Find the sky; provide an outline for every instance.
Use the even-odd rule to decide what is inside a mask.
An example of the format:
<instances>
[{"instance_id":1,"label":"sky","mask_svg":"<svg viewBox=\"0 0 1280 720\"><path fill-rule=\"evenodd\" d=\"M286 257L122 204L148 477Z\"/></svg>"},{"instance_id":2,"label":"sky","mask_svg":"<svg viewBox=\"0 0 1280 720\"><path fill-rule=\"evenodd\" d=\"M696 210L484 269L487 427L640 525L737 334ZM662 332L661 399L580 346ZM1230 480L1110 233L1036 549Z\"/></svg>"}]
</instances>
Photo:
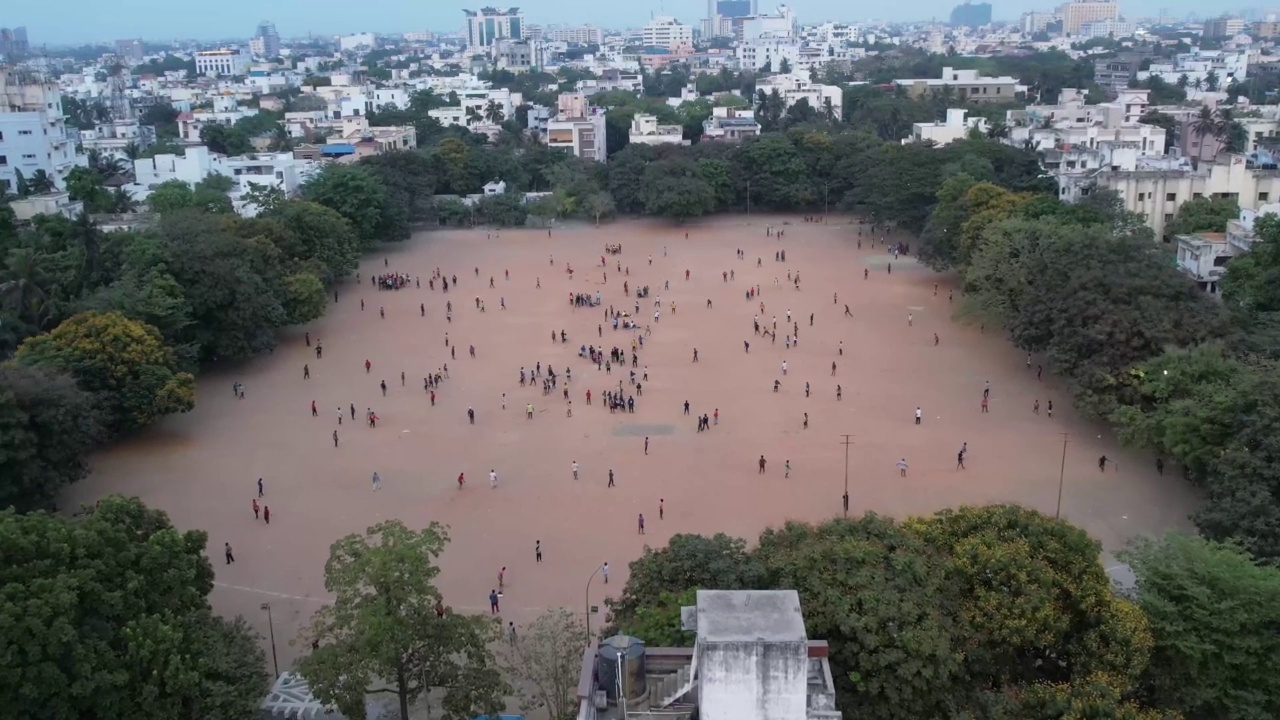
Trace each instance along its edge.
<instances>
[{"instance_id":1,"label":"sky","mask_svg":"<svg viewBox=\"0 0 1280 720\"><path fill-rule=\"evenodd\" d=\"M362 32L454 31L462 28L462 8L480 8L484 3L474 0L271 0L217 0L200 3L175 3L171 0L63 0L56 2L8 0L0 10L0 27L26 26L31 44L71 44L139 37L146 40L248 38L262 19L272 20L284 38ZM691 25L706 15L706 0L643 0L639 2L601 2L597 0L541 0L520 5L529 24L592 24L607 28L639 27L652 15L672 15ZM801 23L879 19L894 21L945 19L958 0L919 0L909 3L887 3L864 0L792 0ZM1221 6L1205 0L1121 0L1121 12L1131 16L1154 15L1163 7L1176 18L1192 12L1219 14ZM994 0L993 13L997 19L1014 19L1024 11L1050 11L1061 0L1026 0L1014 4ZM771 11L776 0L760 0L760 11Z\"/></svg>"}]
</instances>

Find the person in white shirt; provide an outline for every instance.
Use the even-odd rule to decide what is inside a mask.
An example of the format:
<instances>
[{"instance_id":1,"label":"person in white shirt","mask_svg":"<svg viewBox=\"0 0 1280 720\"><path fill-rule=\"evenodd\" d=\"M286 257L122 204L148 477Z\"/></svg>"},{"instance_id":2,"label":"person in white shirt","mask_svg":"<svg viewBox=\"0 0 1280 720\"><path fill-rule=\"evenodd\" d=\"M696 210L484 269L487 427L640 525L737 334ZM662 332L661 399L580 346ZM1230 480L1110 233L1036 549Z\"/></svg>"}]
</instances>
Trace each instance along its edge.
<instances>
[{"instance_id":1,"label":"person in white shirt","mask_svg":"<svg viewBox=\"0 0 1280 720\"><path fill-rule=\"evenodd\" d=\"M489 476L491 484L491 488L496 488L498 485L498 477L495 471L492 468Z\"/></svg>"},{"instance_id":2,"label":"person in white shirt","mask_svg":"<svg viewBox=\"0 0 1280 720\"><path fill-rule=\"evenodd\" d=\"M898 460L897 466L900 473L900 477L906 477L906 474L908 465L905 460L905 458Z\"/></svg>"}]
</instances>

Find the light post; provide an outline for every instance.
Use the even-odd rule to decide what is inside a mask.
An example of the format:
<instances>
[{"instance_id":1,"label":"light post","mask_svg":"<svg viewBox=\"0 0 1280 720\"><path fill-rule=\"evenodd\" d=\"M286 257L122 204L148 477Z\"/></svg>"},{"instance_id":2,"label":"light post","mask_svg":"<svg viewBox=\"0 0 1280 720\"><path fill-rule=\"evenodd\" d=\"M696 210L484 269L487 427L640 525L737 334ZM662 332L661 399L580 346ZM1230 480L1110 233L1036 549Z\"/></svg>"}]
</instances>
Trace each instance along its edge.
<instances>
[{"instance_id":1,"label":"light post","mask_svg":"<svg viewBox=\"0 0 1280 720\"><path fill-rule=\"evenodd\" d=\"M751 204L750 190L751 186L750 180L747 180L746 183L746 211L748 215L750 214Z\"/></svg>"},{"instance_id":2,"label":"light post","mask_svg":"<svg viewBox=\"0 0 1280 720\"><path fill-rule=\"evenodd\" d=\"M1069 433L1061 433L1063 440L1063 449L1060 469L1060 473L1057 502L1055 513L1055 519L1060 519L1060 515L1064 482L1065 462Z\"/></svg>"},{"instance_id":3,"label":"light post","mask_svg":"<svg viewBox=\"0 0 1280 720\"><path fill-rule=\"evenodd\" d=\"M602 569L604 564L597 565L597 566L587 581L585 595L586 626L587 644L590 644L591 635L590 626L591 610L589 598L590 585L597 573Z\"/></svg>"},{"instance_id":4,"label":"light post","mask_svg":"<svg viewBox=\"0 0 1280 720\"><path fill-rule=\"evenodd\" d=\"M824 182L824 217L828 212L829 206L828 202L829 192L829 182Z\"/></svg>"},{"instance_id":5,"label":"light post","mask_svg":"<svg viewBox=\"0 0 1280 720\"><path fill-rule=\"evenodd\" d=\"M270 603L261 603L261 609L266 611L268 616L270 642L271 642L273 666L275 673L275 677L278 679L280 675L278 664L276 645L274 634L273 621Z\"/></svg>"},{"instance_id":6,"label":"light post","mask_svg":"<svg viewBox=\"0 0 1280 720\"><path fill-rule=\"evenodd\" d=\"M852 434L844 434L842 443L845 448L845 464L844 487L844 492L842 497L844 517L847 518L849 507L849 500L848 485L849 477L848 473L849 469L849 448L852 443L851 438Z\"/></svg>"}]
</instances>

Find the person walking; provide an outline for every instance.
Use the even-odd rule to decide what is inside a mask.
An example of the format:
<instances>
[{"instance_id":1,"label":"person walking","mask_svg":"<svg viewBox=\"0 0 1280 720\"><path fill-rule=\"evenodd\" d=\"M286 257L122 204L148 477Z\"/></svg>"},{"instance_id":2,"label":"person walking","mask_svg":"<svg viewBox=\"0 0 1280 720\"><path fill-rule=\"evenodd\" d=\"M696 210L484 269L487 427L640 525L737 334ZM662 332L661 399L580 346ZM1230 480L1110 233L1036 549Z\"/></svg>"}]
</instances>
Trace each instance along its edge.
<instances>
[{"instance_id":1,"label":"person walking","mask_svg":"<svg viewBox=\"0 0 1280 720\"><path fill-rule=\"evenodd\" d=\"M1163 475L1164 466L1164 462L1162 458L1156 458L1155 464L1157 471L1159 475Z\"/></svg>"},{"instance_id":2,"label":"person walking","mask_svg":"<svg viewBox=\"0 0 1280 720\"><path fill-rule=\"evenodd\" d=\"M497 615L500 611L499 600L500 597L496 589L491 589L491 593L489 595L489 599L491 614Z\"/></svg>"},{"instance_id":3,"label":"person walking","mask_svg":"<svg viewBox=\"0 0 1280 720\"><path fill-rule=\"evenodd\" d=\"M260 477L257 482L258 497L260 498L264 496L264 480Z\"/></svg>"},{"instance_id":4,"label":"person walking","mask_svg":"<svg viewBox=\"0 0 1280 720\"><path fill-rule=\"evenodd\" d=\"M961 449L957 454L957 469L963 470L965 467L964 462L965 450Z\"/></svg>"},{"instance_id":5,"label":"person walking","mask_svg":"<svg viewBox=\"0 0 1280 720\"><path fill-rule=\"evenodd\" d=\"M226 564L229 565L235 562L232 548L228 542L224 543L224 548Z\"/></svg>"},{"instance_id":6,"label":"person walking","mask_svg":"<svg viewBox=\"0 0 1280 720\"><path fill-rule=\"evenodd\" d=\"M579 465L576 460L573 461L571 466L572 470L572 475L574 480L579 480Z\"/></svg>"},{"instance_id":7,"label":"person walking","mask_svg":"<svg viewBox=\"0 0 1280 720\"><path fill-rule=\"evenodd\" d=\"M263 510L263 517L265 524L270 524L270 511L269 506L264 505Z\"/></svg>"},{"instance_id":8,"label":"person walking","mask_svg":"<svg viewBox=\"0 0 1280 720\"><path fill-rule=\"evenodd\" d=\"M505 572L507 568L504 565L500 570L498 574L498 590L501 594L505 589Z\"/></svg>"},{"instance_id":9,"label":"person walking","mask_svg":"<svg viewBox=\"0 0 1280 720\"><path fill-rule=\"evenodd\" d=\"M385 380L382 380L380 383L381 390L384 397L386 397L387 391L387 386Z\"/></svg>"},{"instance_id":10,"label":"person walking","mask_svg":"<svg viewBox=\"0 0 1280 720\"><path fill-rule=\"evenodd\" d=\"M608 482L607 487L611 488L615 487L615 478L613 469L609 469L608 474Z\"/></svg>"},{"instance_id":11,"label":"person walking","mask_svg":"<svg viewBox=\"0 0 1280 720\"><path fill-rule=\"evenodd\" d=\"M602 577L603 575L604 584L608 584L609 580L609 565L606 561L601 567Z\"/></svg>"},{"instance_id":12,"label":"person walking","mask_svg":"<svg viewBox=\"0 0 1280 720\"><path fill-rule=\"evenodd\" d=\"M252 501L252 508L255 518L255 520L259 519L259 505L255 497Z\"/></svg>"},{"instance_id":13,"label":"person walking","mask_svg":"<svg viewBox=\"0 0 1280 720\"><path fill-rule=\"evenodd\" d=\"M336 428L332 433L332 438L334 443L334 447L337 448L339 445L339 436Z\"/></svg>"},{"instance_id":14,"label":"person walking","mask_svg":"<svg viewBox=\"0 0 1280 720\"><path fill-rule=\"evenodd\" d=\"M766 460L764 456L765 455L761 455L758 461L758 474L764 474L766 469Z\"/></svg>"},{"instance_id":15,"label":"person walking","mask_svg":"<svg viewBox=\"0 0 1280 720\"><path fill-rule=\"evenodd\" d=\"M304 364L304 380L309 379L310 379L310 375L309 366L308 364Z\"/></svg>"},{"instance_id":16,"label":"person walking","mask_svg":"<svg viewBox=\"0 0 1280 720\"><path fill-rule=\"evenodd\" d=\"M922 409L918 406L915 411L915 425L922 425Z\"/></svg>"},{"instance_id":17,"label":"person walking","mask_svg":"<svg viewBox=\"0 0 1280 720\"><path fill-rule=\"evenodd\" d=\"M381 480L379 474L375 471L372 475L371 481L373 490L376 491L380 489L381 485Z\"/></svg>"},{"instance_id":18,"label":"person walking","mask_svg":"<svg viewBox=\"0 0 1280 720\"><path fill-rule=\"evenodd\" d=\"M660 521L664 519L664 499L660 497L659 506L659 517Z\"/></svg>"},{"instance_id":19,"label":"person walking","mask_svg":"<svg viewBox=\"0 0 1280 720\"><path fill-rule=\"evenodd\" d=\"M649 438L647 435L644 440L644 454L646 455L648 454L649 446Z\"/></svg>"},{"instance_id":20,"label":"person walking","mask_svg":"<svg viewBox=\"0 0 1280 720\"><path fill-rule=\"evenodd\" d=\"M906 477L908 465L904 457L898 461L897 466L900 473L900 477Z\"/></svg>"},{"instance_id":21,"label":"person walking","mask_svg":"<svg viewBox=\"0 0 1280 720\"><path fill-rule=\"evenodd\" d=\"M1098 461L1098 465L1101 472L1105 472L1106 465L1109 459L1106 455L1101 455Z\"/></svg>"},{"instance_id":22,"label":"person walking","mask_svg":"<svg viewBox=\"0 0 1280 720\"><path fill-rule=\"evenodd\" d=\"M791 469L789 458L784 461L784 478L789 478L789 476ZM807 418L806 421L807 424Z\"/></svg>"},{"instance_id":23,"label":"person walking","mask_svg":"<svg viewBox=\"0 0 1280 720\"><path fill-rule=\"evenodd\" d=\"M490 481L491 485L491 489L496 489L498 486L498 477L495 470L491 469L489 476Z\"/></svg>"},{"instance_id":24,"label":"person walking","mask_svg":"<svg viewBox=\"0 0 1280 720\"><path fill-rule=\"evenodd\" d=\"M638 514L638 534L643 535L645 534L645 523L643 513Z\"/></svg>"}]
</instances>

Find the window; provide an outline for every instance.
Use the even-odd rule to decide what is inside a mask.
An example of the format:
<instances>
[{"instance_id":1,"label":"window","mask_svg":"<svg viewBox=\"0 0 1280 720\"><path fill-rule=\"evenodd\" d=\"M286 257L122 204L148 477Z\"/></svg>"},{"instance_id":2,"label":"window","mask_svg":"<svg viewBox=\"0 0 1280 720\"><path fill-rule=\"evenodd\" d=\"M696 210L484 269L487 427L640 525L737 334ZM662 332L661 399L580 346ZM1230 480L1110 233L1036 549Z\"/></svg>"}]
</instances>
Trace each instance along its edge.
<instances>
[{"instance_id":1,"label":"window","mask_svg":"<svg viewBox=\"0 0 1280 720\"><path fill-rule=\"evenodd\" d=\"M1146 193L1142 192L1139 192L1137 197L1137 201L1140 202L1144 202Z\"/></svg>"},{"instance_id":2,"label":"window","mask_svg":"<svg viewBox=\"0 0 1280 720\"><path fill-rule=\"evenodd\" d=\"M1267 202L1269 199L1269 192L1258 192L1258 202Z\"/></svg>"},{"instance_id":3,"label":"window","mask_svg":"<svg viewBox=\"0 0 1280 720\"><path fill-rule=\"evenodd\" d=\"M1166 202L1176 202L1176 193L1166 193L1165 198Z\"/></svg>"},{"instance_id":4,"label":"window","mask_svg":"<svg viewBox=\"0 0 1280 720\"><path fill-rule=\"evenodd\" d=\"M24 159L22 160L36 160L38 155L34 154L23 154L22 158Z\"/></svg>"},{"instance_id":5,"label":"window","mask_svg":"<svg viewBox=\"0 0 1280 720\"><path fill-rule=\"evenodd\" d=\"M1167 223L1172 222L1173 218L1173 214L1169 213L1165 213L1164 216L1164 222Z\"/></svg>"},{"instance_id":6,"label":"window","mask_svg":"<svg viewBox=\"0 0 1280 720\"><path fill-rule=\"evenodd\" d=\"M1196 192L1197 193L1193 193L1193 200L1195 200L1202 199L1203 195L1202 193Z\"/></svg>"},{"instance_id":7,"label":"window","mask_svg":"<svg viewBox=\"0 0 1280 720\"><path fill-rule=\"evenodd\" d=\"M34 133L30 130L19 130L18 132L19 136L29 136L33 134Z\"/></svg>"},{"instance_id":8,"label":"window","mask_svg":"<svg viewBox=\"0 0 1280 720\"><path fill-rule=\"evenodd\" d=\"M0 167L8 166L7 165L7 156L1 155L0 156Z\"/></svg>"}]
</instances>

